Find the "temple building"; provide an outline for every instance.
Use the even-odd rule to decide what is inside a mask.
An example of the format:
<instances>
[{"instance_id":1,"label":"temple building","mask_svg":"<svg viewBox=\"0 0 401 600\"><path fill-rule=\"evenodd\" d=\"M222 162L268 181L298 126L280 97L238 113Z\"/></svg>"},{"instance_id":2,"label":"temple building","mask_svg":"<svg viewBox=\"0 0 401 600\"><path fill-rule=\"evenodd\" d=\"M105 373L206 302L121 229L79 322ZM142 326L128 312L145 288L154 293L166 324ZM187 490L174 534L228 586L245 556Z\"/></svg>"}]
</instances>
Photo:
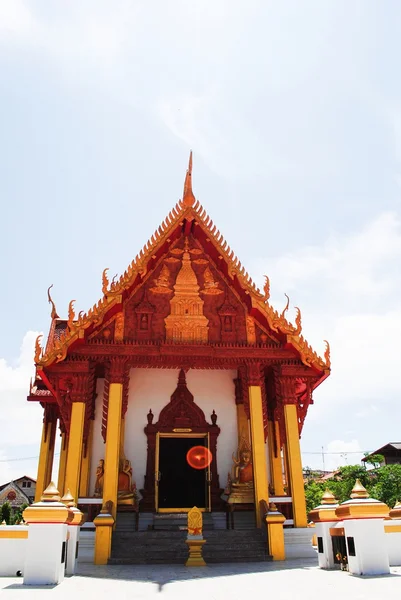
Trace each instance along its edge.
<instances>
[{"instance_id":1,"label":"temple building","mask_svg":"<svg viewBox=\"0 0 401 600\"><path fill-rule=\"evenodd\" d=\"M244 509L254 515L256 528L261 526L260 503L273 500L286 518L286 526L300 528L307 526L303 476L299 440L314 390L330 373L329 343L322 359L302 337L301 312L296 308L294 323L288 319L289 299L279 313L269 304L270 286L267 276L263 291L258 289L192 191L192 154L185 179L183 196L119 279L109 280L106 268L103 273L101 299L86 313L76 313L71 300L66 320L59 317L49 289L48 296L52 308L49 334L43 349L38 337L35 352L36 375L27 400L40 402L44 416L36 489L37 501L51 480L56 433L61 431L61 450L57 486L62 495L68 488L80 506L102 507L106 502L118 524L121 515L131 510L140 515L185 513L195 505L207 514ZM87 513L89 523L94 513Z\"/></svg>"}]
</instances>

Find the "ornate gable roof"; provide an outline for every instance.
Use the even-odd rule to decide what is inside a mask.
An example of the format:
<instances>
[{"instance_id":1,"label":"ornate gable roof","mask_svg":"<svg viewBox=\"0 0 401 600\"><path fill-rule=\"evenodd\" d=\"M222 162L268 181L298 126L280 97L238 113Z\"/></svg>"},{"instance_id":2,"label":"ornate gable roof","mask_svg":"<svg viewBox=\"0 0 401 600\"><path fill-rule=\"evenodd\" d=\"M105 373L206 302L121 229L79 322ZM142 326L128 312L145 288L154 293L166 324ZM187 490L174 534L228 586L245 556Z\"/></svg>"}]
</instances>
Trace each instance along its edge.
<instances>
[{"instance_id":1,"label":"ornate gable roof","mask_svg":"<svg viewBox=\"0 0 401 600\"><path fill-rule=\"evenodd\" d=\"M81 312L76 316L74 308L74 300L69 303L68 319L64 320L59 319L53 302L49 293L49 301L52 305L52 322L45 350L41 348L40 342L41 336L37 337L35 349L35 362L39 371L53 363L63 361L72 346L93 336L96 329L108 321L121 310L123 301L141 284L160 262L171 246L183 236L190 235L206 249L208 254L240 298L250 315L284 345L295 350L304 364L322 373L328 373L330 366L330 357L329 346L327 342L324 358L318 356L301 334L301 314L298 307L295 326L287 320L286 315L289 305L289 299L284 310L280 314L269 304L270 286L267 276L263 292L258 289L247 272L199 201L195 199L192 189L192 152L185 179L183 196L118 280L113 279L110 283L107 275L108 269L103 270L102 287L103 297L86 313Z\"/></svg>"}]
</instances>

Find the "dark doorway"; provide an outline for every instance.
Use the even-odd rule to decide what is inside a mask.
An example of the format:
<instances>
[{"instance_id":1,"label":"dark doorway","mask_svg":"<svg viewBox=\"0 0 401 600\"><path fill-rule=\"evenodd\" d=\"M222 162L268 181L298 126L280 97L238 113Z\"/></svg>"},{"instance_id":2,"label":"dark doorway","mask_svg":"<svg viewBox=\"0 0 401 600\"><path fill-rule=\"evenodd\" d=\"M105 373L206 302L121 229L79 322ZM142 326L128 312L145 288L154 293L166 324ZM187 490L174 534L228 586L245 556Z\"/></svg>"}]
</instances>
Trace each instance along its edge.
<instances>
[{"instance_id":1,"label":"dark doorway","mask_svg":"<svg viewBox=\"0 0 401 600\"><path fill-rule=\"evenodd\" d=\"M183 437L171 438L167 438L161 437L159 441L159 465L160 477L158 495L158 506L163 509L184 508L191 508L196 505L199 508L207 508L207 484L206 479L207 469L197 470L193 468L187 463L186 456L189 449L194 446L206 445L206 438L187 438Z\"/></svg>"}]
</instances>

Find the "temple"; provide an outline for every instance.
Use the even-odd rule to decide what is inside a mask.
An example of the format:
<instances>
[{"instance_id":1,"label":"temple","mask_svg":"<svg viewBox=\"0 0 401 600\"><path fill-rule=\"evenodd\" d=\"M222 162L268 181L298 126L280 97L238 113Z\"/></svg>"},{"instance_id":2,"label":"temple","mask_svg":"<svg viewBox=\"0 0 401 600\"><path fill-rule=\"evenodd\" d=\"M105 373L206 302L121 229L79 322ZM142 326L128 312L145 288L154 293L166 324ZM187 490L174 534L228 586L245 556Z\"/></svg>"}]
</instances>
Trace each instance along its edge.
<instances>
[{"instance_id":1,"label":"temple","mask_svg":"<svg viewBox=\"0 0 401 600\"><path fill-rule=\"evenodd\" d=\"M183 196L119 279L108 280L108 268L103 271L101 299L86 313L75 314L74 301L70 301L67 319L60 318L48 289L52 320L44 348L38 337L35 350L36 375L27 400L40 402L44 415L36 489L37 501L51 480L56 432L61 431L61 450L57 485L62 495L68 488L80 506L109 506L117 525L121 514L134 510L137 514L184 513L196 505L206 513L247 510L254 515L255 528L261 527L259 503L273 501L286 518L286 527L306 528L307 522L299 439L314 390L330 373L330 352L328 342L322 359L302 336L301 313L297 307L293 324L288 318L289 300L279 313L270 305L270 284L267 276L263 291L259 291L192 191L192 154L185 179ZM97 514L86 514L88 523Z\"/></svg>"}]
</instances>

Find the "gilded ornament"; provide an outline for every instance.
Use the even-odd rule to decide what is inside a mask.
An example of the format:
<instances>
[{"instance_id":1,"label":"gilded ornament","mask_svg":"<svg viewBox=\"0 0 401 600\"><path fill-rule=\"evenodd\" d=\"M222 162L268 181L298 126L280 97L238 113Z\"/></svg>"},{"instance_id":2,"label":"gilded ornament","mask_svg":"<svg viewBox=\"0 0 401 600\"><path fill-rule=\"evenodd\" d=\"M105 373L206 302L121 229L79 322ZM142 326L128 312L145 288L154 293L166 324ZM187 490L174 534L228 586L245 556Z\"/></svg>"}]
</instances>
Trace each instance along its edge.
<instances>
[{"instance_id":1,"label":"gilded ornament","mask_svg":"<svg viewBox=\"0 0 401 600\"><path fill-rule=\"evenodd\" d=\"M289 308L290 300L288 295L286 293L285 295L287 299L287 302L285 307L280 316L281 319L285 319L285 315Z\"/></svg>"},{"instance_id":2,"label":"gilded ornament","mask_svg":"<svg viewBox=\"0 0 401 600\"><path fill-rule=\"evenodd\" d=\"M202 535L203 521L202 513L195 505L188 513L188 535L194 536L197 535Z\"/></svg>"},{"instance_id":3,"label":"gilded ornament","mask_svg":"<svg viewBox=\"0 0 401 600\"><path fill-rule=\"evenodd\" d=\"M150 291L157 294L164 294L171 293L170 280L170 272L166 264L164 264L161 270L159 277L155 281L155 287L151 288L150 287Z\"/></svg>"},{"instance_id":4,"label":"gilded ornament","mask_svg":"<svg viewBox=\"0 0 401 600\"><path fill-rule=\"evenodd\" d=\"M193 264L200 265L204 265L208 264L208 261L205 259L200 258L198 259L192 260Z\"/></svg>"},{"instance_id":5,"label":"gilded ornament","mask_svg":"<svg viewBox=\"0 0 401 600\"><path fill-rule=\"evenodd\" d=\"M209 267L206 267L204 274L204 289L200 292L207 295L218 295L223 293L223 290L219 289L219 283L215 281L212 273Z\"/></svg>"},{"instance_id":6,"label":"gilded ornament","mask_svg":"<svg viewBox=\"0 0 401 600\"><path fill-rule=\"evenodd\" d=\"M270 296L270 281L268 276L266 274L265 276L264 275L265 279L264 289L263 287L264 293L263 299L266 303L269 300Z\"/></svg>"},{"instance_id":7,"label":"gilded ornament","mask_svg":"<svg viewBox=\"0 0 401 600\"><path fill-rule=\"evenodd\" d=\"M43 338L43 334L39 334L36 339L35 344L35 351L34 360L35 364L38 364L41 360L42 353L41 340Z\"/></svg>"},{"instance_id":8,"label":"gilded ornament","mask_svg":"<svg viewBox=\"0 0 401 600\"><path fill-rule=\"evenodd\" d=\"M350 497L351 499L368 498L369 498L369 494L365 488L361 483L359 479L356 479L355 485L354 486L351 492Z\"/></svg>"},{"instance_id":9,"label":"gilded ornament","mask_svg":"<svg viewBox=\"0 0 401 600\"><path fill-rule=\"evenodd\" d=\"M247 339L248 344L256 344L256 332L255 323L254 318L248 315L246 318Z\"/></svg>"},{"instance_id":10,"label":"gilded ornament","mask_svg":"<svg viewBox=\"0 0 401 600\"><path fill-rule=\"evenodd\" d=\"M302 330L301 312L299 308L295 306L295 310L297 311L295 322L296 324L296 328L294 332L294 335L299 336Z\"/></svg>"},{"instance_id":11,"label":"gilded ornament","mask_svg":"<svg viewBox=\"0 0 401 600\"><path fill-rule=\"evenodd\" d=\"M186 342L208 342L208 320L203 313L203 301L199 295L199 287L196 275L192 268L189 250L189 243L187 238L185 238L184 249L182 260L182 265L174 285L174 295L170 301L171 310L169 316L165 319L166 335L167 341Z\"/></svg>"},{"instance_id":12,"label":"gilded ornament","mask_svg":"<svg viewBox=\"0 0 401 600\"><path fill-rule=\"evenodd\" d=\"M123 313L119 313L116 317L115 322L115 326L114 337L115 341L122 341L124 338L124 317Z\"/></svg>"},{"instance_id":13,"label":"gilded ornament","mask_svg":"<svg viewBox=\"0 0 401 600\"><path fill-rule=\"evenodd\" d=\"M107 272L109 271L109 268L105 268L102 275L102 291L104 295L107 295L109 283L109 280L107 276Z\"/></svg>"},{"instance_id":14,"label":"gilded ornament","mask_svg":"<svg viewBox=\"0 0 401 600\"><path fill-rule=\"evenodd\" d=\"M51 313L51 317L52 319L56 319L60 317L59 316L56 309L55 304L50 294L50 290L53 286L53 284L50 285L47 291L48 298L48 302L51 304L52 308Z\"/></svg>"},{"instance_id":15,"label":"gilded ornament","mask_svg":"<svg viewBox=\"0 0 401 600\"><path fill-rule=\"evenodd\" d=\"M326 340L324 340L326 345L326 348L324 353L324 357L326 365L329 369L331 366L330 347L329 342Z\"/></svg>"},{"instance_id":16,"label":"gilded ornament","mask_svg":"<svg viewBox=\"0 0 401 600\"><path fill-rule=\"evenodd\" d=\"M68 320L67 325L70 331L73 328L75 316L74 305L75 300L71 300L69 304L68 313Z\"/></svg>"}]
</instances>

